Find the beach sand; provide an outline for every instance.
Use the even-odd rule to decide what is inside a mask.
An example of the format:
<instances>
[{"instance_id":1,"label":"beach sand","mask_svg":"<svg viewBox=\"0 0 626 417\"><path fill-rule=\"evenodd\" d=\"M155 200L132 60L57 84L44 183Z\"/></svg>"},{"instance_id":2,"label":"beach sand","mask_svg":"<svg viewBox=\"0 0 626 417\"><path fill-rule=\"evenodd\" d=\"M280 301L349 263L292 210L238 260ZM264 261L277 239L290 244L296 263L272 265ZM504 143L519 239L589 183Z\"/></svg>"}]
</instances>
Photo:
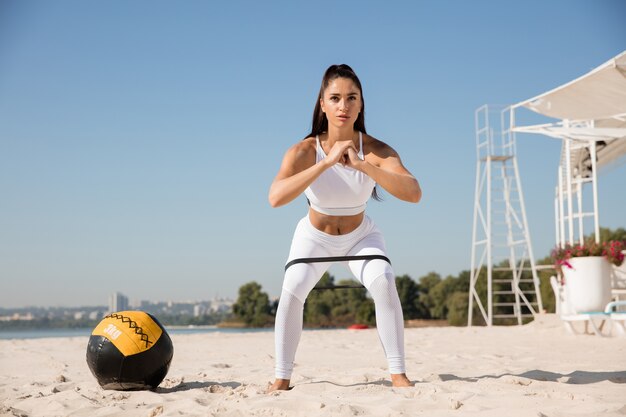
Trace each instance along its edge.
<instances>
[{"instance_id":1,"label":"beach sand","mask_svg":"<svg viewBox=\"0 0 626 417\"><path fill-rule=\"evenodd\" d=\"M526 326L482 328L431 327L406 329L405 336L408 376L417 383L414 388L391 388L382 348L375 330L310 330L302 334L290 391L266 394L265 390L273 375L273 332L247 333L216 333L172 335L175 353L169 373L157 391L106 391L101 389L87 367L85 357L87 337L0 340L0 416L142 416L439 416L626 416L626 338L606 338L568 335L557 317L545 315Z\"/></svg>"}]
</instances>

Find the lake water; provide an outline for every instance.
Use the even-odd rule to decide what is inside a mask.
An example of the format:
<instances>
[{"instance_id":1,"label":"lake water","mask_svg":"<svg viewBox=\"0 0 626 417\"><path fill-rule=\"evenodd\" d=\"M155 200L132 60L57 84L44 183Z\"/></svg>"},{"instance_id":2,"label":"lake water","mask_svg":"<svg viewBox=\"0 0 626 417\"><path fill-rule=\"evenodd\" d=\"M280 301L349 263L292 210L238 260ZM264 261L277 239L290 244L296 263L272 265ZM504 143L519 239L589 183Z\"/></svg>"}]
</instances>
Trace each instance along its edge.
<instances>
[{"instance_id":1,"label":"lake water","mask_svg":"<svg viewBox=\"0 0 626 417\"><path fill-rule=\"evenodd\" d=\"M88 337L94 329L90 328L80 328L78 329L36 329L12 331L0 331L0 339L27 339L42 338L65 337ZM167 332L172 335L181 334L213 333L217 332L228 333L241 333L264 332L270 332L274 330L273 328L228 328L206 327L176 327L172 328L166 327Z\"/></svg>"}]
</instances>

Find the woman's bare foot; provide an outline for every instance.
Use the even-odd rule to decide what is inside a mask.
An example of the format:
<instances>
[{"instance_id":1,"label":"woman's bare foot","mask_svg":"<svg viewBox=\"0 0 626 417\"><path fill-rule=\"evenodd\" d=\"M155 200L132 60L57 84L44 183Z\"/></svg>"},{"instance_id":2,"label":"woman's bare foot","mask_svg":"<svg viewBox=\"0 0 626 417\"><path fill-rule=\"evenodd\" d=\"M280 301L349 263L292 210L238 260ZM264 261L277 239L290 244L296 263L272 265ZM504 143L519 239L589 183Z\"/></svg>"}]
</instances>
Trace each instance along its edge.
<instances>
[{"instance_id":1,"label":"woman's bare foot","mask_svg":"<svg viewBox=\"0 0 626 417\"><path fill-rule=\"evenodd\" d=\"M276 379L274 383L270 386L268 387L267 392L268 393L275 391L285 390L289 390L290 389L289 384L290 384L290 380L286 379Z\"/></svg>"},{"instance_id":2,"label":"woman's bare foot","mask_svg":"<svg viewBox=\"0 0 626 417\"><path fill-rule=\"evenodd\" d=\"M405 373L401 374L391 374L391 378L392 386L395 387L412 387L416 385L408 379Z\"/></svg>"}]
</instances>

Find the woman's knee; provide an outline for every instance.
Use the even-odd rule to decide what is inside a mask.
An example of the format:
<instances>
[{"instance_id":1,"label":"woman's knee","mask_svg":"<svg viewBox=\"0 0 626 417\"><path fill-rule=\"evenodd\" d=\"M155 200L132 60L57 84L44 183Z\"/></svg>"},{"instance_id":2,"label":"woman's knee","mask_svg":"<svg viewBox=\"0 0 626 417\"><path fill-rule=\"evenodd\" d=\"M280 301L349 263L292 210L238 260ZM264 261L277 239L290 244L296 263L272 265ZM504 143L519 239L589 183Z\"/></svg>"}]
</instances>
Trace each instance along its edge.
<instances>
[{"instance_id":1,"label":"woman's knee","mask_svg":"<svg viewBox=\"0 0 626 417\"><path fill-rule=\"evenodd\" d=\"M400 302L396 287L394 274L390 273L384 273L375 278L370 284L368 289L376 305L381 303L394 305Z\"/></svg>"},{"instance_id":2,"label":"woman's knee","mask_svg":"<svg viewBox=\"0 0 626 417\"><path fill-rule=\"evenodd\" d=\"M391 265L386 261L379 259L372 259L374 260L359 261L355 262L351 265L351 269L354 274L365 287L368 288L381 276L391 276L393 280L394 274Z\"/></svg>"}]
</instances>

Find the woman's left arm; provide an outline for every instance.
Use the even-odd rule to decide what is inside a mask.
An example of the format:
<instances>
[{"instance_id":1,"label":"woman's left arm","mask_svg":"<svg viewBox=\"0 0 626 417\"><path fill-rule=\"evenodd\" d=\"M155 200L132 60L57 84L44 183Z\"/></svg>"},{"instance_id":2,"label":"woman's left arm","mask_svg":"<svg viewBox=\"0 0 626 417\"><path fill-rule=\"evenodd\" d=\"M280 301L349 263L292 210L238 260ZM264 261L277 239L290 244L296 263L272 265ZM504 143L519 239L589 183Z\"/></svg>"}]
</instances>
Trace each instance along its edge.
<instances>
[{"instance_id":1,"label":"woman's left arm","mask_svg":"<svg viewBox=\"0 0 626 417\"><path fill-rule=\"evenodd\" d=\"M374 140L376 143L372 144L375 148L374 152L370 152L365 160L361 160L358 156L355 150L351 148L348 153L348 165L363 172L372 178L375 182L392 195L404 201L418 203L423 195L419 184L415 177L404 167L398 154L394 149L380 141Z\"/></svg>"}]
</instances>

